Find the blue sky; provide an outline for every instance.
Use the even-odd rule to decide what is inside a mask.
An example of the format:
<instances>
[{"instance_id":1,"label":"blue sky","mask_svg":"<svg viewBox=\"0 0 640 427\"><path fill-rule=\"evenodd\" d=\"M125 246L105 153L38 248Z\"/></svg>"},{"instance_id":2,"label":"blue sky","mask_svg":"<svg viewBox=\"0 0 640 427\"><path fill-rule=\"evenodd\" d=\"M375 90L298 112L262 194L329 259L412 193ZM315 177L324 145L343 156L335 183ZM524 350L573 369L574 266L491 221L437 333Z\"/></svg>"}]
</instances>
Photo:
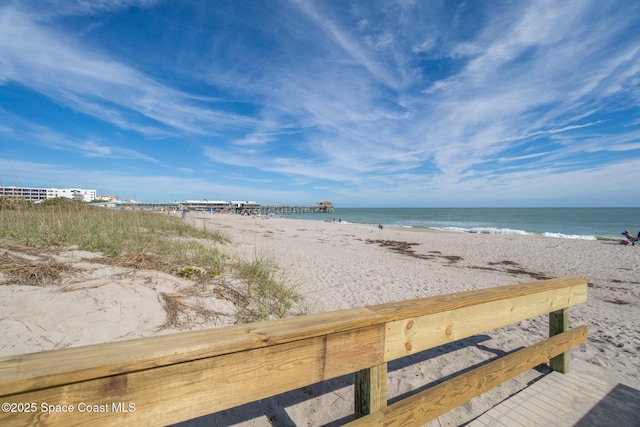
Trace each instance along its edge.
<instances>
[{"instance_id":1,"label":"blue sky","mask_svg":"<svg viewBox=\"0 0 640 427\"><path fill-rule=\"evenodd\" d=\"M262 203L309 204L329 199L339 207L432 206L640 206L640 4L637 0L499 1L392 0L332 1L274 0L264 1L40 0L0 1L0 185L97 189L98 194L152 201L195 199L226 200L256 200Z\"/></svg>"}]
</instances>

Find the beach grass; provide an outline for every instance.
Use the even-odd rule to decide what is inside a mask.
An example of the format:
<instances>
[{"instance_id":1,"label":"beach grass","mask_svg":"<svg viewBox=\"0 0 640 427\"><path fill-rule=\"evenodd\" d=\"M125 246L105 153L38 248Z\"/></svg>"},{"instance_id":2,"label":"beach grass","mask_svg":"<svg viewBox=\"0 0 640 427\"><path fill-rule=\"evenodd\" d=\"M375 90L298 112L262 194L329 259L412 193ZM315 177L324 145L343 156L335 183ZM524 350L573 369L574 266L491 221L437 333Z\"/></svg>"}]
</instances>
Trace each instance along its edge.
<instances>
[{"instance_id":1,"label":"beach grass","mask_svg":"<svg viewBox=\"0 0 640 427\"><path fill-rule=\"evenodd\" d=\"M53 199L41 204L27 204L0 202L0 241L15 241L30 247L43 248L61 248L74 246L81 250L100 252L109 257L113 257L126 253L151 253L159 255L172 255L178 260L190 252L188 248L176 251L176 247L182 244L181 239L206 239L213 242L227 242L228 238L220 232L191 227L176 217L141 211L117 211L92 206L85 203Z\"/></svg>"},{"instance_id":2,"label":"beach grass","mask_svg":"<svg viewBox=\"0 0 640 427\"><path fill-rule=\"evenodd\" d=\"M24 201L0 198L0 248L24 248L21 252L39 250L40 254L39 271L47 264L56 269L60 267L53 259L42 254L72 248L79 250L100 253L108 259L110 264L131 268L158 270L201 283L211 282L217 278L233 276L246 285L237 302L237 321L242 323L286 316L294 306L302 301L302 297L279 275L277 264L265 257L250 262L244 261L230 262L230 257L220 249L221 244L230 243L229 238L223 232L191 226L178 217L160 213L130 210L111 210L65 199L52 199L40 204L32 204ZM19 284L28 284L29 277L33 279L33 285L42 285L49 279L60 275L35 274L28 273L34 263L19 263L8 253L4 253L5 258L11 256L11 270L6 272Z\"/></svg>"},{"instance_id":3,"label":"beach grass","mask_svg":"<svg viewBox=\"0 0 640 427\"><path fill-rule=\"evenodd\" d=\"M294 286L288 284L284 275L270 258L263 256L258 256L252 261L241 261L235 264L234 269L246 287L242 293L243 297L237 303L237 317L240 322L247 323L285 317L293 309L297 310L298 314L306 314L304 300Z\"/></svg>"}]
</instances>

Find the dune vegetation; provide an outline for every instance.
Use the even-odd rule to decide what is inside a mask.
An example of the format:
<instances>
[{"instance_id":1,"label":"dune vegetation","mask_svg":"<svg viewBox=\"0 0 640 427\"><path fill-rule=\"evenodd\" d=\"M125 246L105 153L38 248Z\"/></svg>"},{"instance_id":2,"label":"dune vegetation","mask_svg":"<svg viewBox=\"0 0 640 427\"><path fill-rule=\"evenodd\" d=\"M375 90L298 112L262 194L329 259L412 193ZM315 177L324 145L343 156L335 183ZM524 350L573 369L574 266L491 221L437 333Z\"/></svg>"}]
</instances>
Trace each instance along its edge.
<instances>
[{"instance_id":1,"label":"dune vegetation","mask_svg":"<svg viewBox=\"0 0 640 427\"><path fill-rule=\"evenodd\" d=\"M276 264L266 257L257 257L253 260L236 260L224 253L224 245L232 242L223 232L191 226L177 216L136 210L112 210L66 199L52 199L38 204L0 197L0 273L5 277L0 282L27 285L47 285L60 280L61 275L71 267L46 255L69 249L98 253L104 256L103 261L116 266L165 272L201 284L211 283L228 288L223 294L237 306L236 321L244 323L289 315L294 308L303 306L303 300L294 287L287 283ZM16 256L16 253L31 254L32 257Z\"/></svg>"}]
</instances>

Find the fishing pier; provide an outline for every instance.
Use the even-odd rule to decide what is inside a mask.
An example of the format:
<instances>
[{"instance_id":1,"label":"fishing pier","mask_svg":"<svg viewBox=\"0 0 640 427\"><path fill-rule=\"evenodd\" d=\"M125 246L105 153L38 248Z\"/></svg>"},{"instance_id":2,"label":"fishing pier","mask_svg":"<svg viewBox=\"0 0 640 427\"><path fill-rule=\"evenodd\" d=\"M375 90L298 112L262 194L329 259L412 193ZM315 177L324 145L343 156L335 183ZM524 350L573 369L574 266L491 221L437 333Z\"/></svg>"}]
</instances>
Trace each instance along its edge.
<instances>
[{"instance_id":1,"label":"fishing pier","mask_svg":"<svg viewBox=\"0 0 640 427\"><path fill-rule=\"evenodd\" d=\"M275 215L294 214L319 213L330 213L334 212L334 205L329 202L322 202L317 204L309 206L285 205L274 205L270 204L264 205L260 205L260 214L266 215L277 214Z\"/></svg>"},{"instance_id":2,"label":"fishing pier","mask_svg":"<svg viewBox=\"0 0 640 427\"><path fill-rule=\"evenodd\" d=\"M114 209L146 210L153 211L191 211L213 213L228 213L244 215L277 215L296 214L319 213L330 213L334 212L334 207L333 203L326 201L320 202L313 205L291 205L263 204L253 201L233 201L229 202L225 201L205 200L186 200L181 202L157 203L131 203L126 202L95 204Z\"/></svg>"}]
</instances>

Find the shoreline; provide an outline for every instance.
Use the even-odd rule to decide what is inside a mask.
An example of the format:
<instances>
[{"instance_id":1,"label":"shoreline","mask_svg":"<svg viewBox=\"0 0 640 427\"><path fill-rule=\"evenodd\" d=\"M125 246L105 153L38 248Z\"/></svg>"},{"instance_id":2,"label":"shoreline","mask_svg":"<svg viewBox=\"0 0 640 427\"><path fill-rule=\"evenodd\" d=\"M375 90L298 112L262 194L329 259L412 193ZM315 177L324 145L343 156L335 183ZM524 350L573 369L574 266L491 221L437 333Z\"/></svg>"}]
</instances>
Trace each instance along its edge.
<instances>
[{"instance_id":1,"label":"shoreline","mask_svg":"<svg viewBox=\"0 0 640 427\"><path fill-rule=\"evenodd\" d=\"M588 302L570 309L570 327L586 324L589 328L588 342L570 351L570 370L640 389L640 318L637 314L640 297L640 248L593 240L579 240L531 235L508 235L461 233L430 229L388 226L381 229L372 224L338 223L301 219L231 215L199 215L191 212L185 219L191 225L224 232L231 240L231 244L218 244L219 249L233 258L250 260L263 256L275 261L285 279L305 297L307 313L324 312L564 276L586 277L590 281ZM222 317L213 322L196 321L184 329L159 329L166 317L159 300L161 294L179 294L194 286L190 281L154 271L136 271L91 264L85 260L97 255L73 251L65 255L70 262L90 269L74 283L59 286L35 287L4 285L0 287L0 330L8 340L0 351L3 356L176 332L184 330L225 326L229 322ZM542 316L421 353L390 365L388 391L391 400L469 367L545 338L548 334L548 319ZM352 376L338 378L217 414L228 425L270 425L265 415L277 409L299 424L321 425L343 419L353 413ZM438 421L448 425L460 425L542 376L543 372L531 370L441 417ZM216 310L232 314L233 307L206 296L205 300L217 304Z\"/></svg>"},{"instance_id":2,"label":"shoreline","mask_svg":"<svg viewBox=\"0 0 640 427\"><path fill-rule=\"evenodd\" d=\"M610 208L605 208L336 208L332 214L284 215L289 218L301 218L306 217L310 219L331 222L332 217L354 223L382 224L386 226L396 225L414 227L427 227L449 231L495 234L525 234L546 235L564 238L581 238L603 240L620 240L622 231L630 228L635 230L640 212L635 208Z\"/></svg>"},{"instance_id":3,"label":"shoreline","mask_svg":"<svg viewBox=\"0 0 640 427\"><path fill-rule=\"evenodd\" d=\"M440 227L394 224L383 224L382 225L387 228L402 228L418 230L429 230L465 234L509 235L524 236L530 235L535 236L550 237L563 239L580 240L593 240L609 242L619 242L626 239L613 236L586 234L569 234L550 232L546 231L542 232L536 232L517 229L489 227L464 228L460 227ZM307 219L299 217L276 216L268 215L258 215L255 217L264 218L289 219L291 220L316 221L326 223L334 223L333 221L316 219ZM366 222L352 222L343 220L335 223L344 224L353 224L378 226L378 223Z\"/></svg>"}]
</instances>

